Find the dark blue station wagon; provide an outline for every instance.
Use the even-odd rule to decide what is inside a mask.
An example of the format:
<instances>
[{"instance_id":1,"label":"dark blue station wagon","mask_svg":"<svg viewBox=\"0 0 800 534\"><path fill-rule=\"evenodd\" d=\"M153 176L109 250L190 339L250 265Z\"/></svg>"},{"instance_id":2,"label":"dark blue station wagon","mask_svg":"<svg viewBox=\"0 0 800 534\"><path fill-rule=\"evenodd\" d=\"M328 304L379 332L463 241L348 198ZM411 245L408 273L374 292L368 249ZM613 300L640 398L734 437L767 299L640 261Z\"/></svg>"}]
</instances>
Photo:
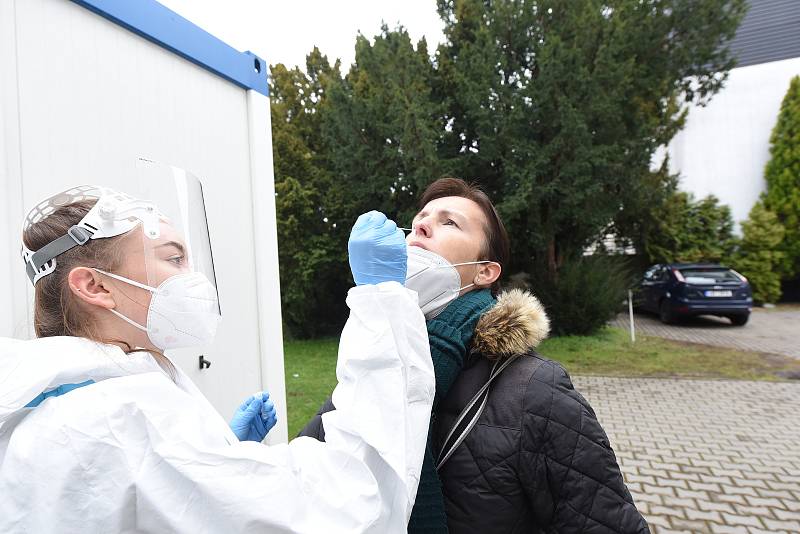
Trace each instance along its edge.
<instances>
[{"instance_id":1,"label":"dark blue station wagon","mask_svg":"<svg viewBox=\"0 0 800 534\"><path fill-rule=\"evenodd\" d=\"M752 307L752 290L746 278L732 269L716 264L657 264L647 270L637 289L635 303L637 308L659 314L661 321L667 324L673 323L683 317L702 315L726 316L734 325L741 326L747 323Z\"/></svg>"}]
</instances>

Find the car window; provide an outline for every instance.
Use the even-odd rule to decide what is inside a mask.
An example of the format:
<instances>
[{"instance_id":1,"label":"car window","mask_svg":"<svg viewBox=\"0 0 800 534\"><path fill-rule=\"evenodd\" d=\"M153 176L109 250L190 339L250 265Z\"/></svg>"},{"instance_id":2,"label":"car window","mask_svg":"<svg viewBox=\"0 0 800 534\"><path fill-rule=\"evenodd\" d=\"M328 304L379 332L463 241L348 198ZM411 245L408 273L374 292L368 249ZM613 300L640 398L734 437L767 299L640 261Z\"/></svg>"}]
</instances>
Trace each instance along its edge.
<instances>
[{"instance_id":1,"label":"car window","mask_svg":"<svg viewBox=\"0 0 800 534\"><path fill-rule=\"evenodd\" d=\"M670 280L669 269L666 267L662 267L658 273L658 281L665 282L669 281Z\"/></svg>"},{"instance_id":2,"label":"car window","mask_svg":"<svg viewBox=\"0 0 800 534\"><path fill-rule=\"evenodd\" d=\"M740 282L739 278L731 269L709 268L687 268L679 270L689 284L710 284L730 282Z\"/></svg>"},{"instance_id":3,"label":"car window","mask_svg":"<svg viewBox=\"0 0 800 534\"><path fill-rule=\"evenodd\" d=\"M644 281L653 281L656 279L656 275L660 268L661 267L657 265L649 268L645 273L643 277Z\"/></svg>"}]
</instances>

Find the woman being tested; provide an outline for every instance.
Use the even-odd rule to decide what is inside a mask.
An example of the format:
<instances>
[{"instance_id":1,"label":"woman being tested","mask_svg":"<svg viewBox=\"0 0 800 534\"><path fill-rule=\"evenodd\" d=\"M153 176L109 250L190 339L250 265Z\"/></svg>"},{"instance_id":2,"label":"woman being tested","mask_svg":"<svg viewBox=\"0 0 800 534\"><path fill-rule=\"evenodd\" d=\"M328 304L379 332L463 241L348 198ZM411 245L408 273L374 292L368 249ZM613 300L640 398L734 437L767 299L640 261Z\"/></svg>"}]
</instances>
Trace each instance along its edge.
<instances>
[{"instance_id":1,"label":"woman being tested","mask_svg":"<svg viewBox=\"0 0 800 534\"><path fill-rule=\"evenodd\" d=\"M346 297L351 313L341 337L335 400L339 409L326 415L327 444L306 437L278 447L259 444L276 418L266 394L253 395L240 407L230 425L225 423L189 379L162 353L173 348L205 345L212 341L220 316L199 186L183 173L177 173L173 186L163 181L138 198L101 188L77 187L37 205L26 220L23 238L27 272L35 288L35 326L38 340L0 340L0 532L308 532L404 533L416 492L433 396L434 378L423 317L414 292L403 288L407 257L402 232L377 211L361 216L353 227L349 244L350 260L357 286Z\"/></svg>"},{"instance_id":2,"label":"woman being tested","mask_svg":"<svg viewBox=\"0 0 800 534\"><path fill-rule=\"evenodd\" d=\"M432 183L422 194L407 242L409 246L407 287L416 290L425 317L436 378L436 392L430 438L408 533L578 533L582 532L644 534L649 530L628 492L607 437L588 402L576 392L566 371L557 363L543 358L534 349L549 333L549 321L541 304L530 293L517 290L501 292L499 281L503 266L509 262L509 239L498 214L485 192L458 179L445 177ZM300 434L328 440L327 429L317 417ZM321 411L337 406L335 396Z\"/></svg>"}]
</instances>

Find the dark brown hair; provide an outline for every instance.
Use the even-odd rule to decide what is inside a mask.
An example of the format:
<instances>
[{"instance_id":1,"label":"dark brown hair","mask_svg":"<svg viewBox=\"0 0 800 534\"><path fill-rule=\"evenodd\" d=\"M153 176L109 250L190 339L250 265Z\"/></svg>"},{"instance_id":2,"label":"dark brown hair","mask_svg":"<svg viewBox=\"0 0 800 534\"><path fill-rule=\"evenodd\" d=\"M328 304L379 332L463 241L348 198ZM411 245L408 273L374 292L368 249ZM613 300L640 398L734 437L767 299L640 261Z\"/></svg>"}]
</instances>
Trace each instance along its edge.
<instances>
[{"instance_id":1,"label":"dark brown hair","mask_svg":"<svg viewBox=\"0 0 800 534\"><path fill-rule=\"evenodd\" d=\"M136 352L126 341L103 339L91 314L85 311L70 290L67 278L73 268L82 266L98 268L110 272L117 270L123 262L119 245L124 236L116 238L107 238L87 241L84 245L75 247L57 257L55 271L38 280L35 285L34 320L36 337L68 336L82 337L103 343L120 343L128 346L126 353ZM64 235L88 213L97 201L92 199L79 201L61 206L43 219L33 224L23 232L23 242L29 250L35 251ZM157 351L150 350L158 363L174 380L175 368L164 355Z\"/></svg>"},{"instance_id":2,"label":"dark brown hair","mask_svg":"<svg viewBox=\"0 0 800 534\"><path fill-rule=\"evenodd\" d=\"M452 177L444 177L435 181L428 186L422 194L419 200L419 209L422 210L430 201L440 198L454 196L465 198L475 202L483 212L485 217L484 229L485 239L481 249L481 260L487 260L499 263L504 268L508 265L510 253L510 245L508 235L496 209L487 195L477 184L468 183L461 179ZM496 297L501 287L499 279L491 285L492 294Z\"/></svg>"}]
</instances>

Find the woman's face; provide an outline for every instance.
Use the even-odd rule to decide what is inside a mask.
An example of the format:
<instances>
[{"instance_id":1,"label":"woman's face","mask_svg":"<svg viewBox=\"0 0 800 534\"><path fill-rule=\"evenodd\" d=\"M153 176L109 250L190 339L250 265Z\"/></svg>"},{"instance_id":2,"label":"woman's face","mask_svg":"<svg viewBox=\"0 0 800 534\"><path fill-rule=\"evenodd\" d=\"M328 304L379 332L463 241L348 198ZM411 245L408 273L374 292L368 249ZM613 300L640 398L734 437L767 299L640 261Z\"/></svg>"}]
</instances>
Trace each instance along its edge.
<instances>
[{"instance_id":1,"label":"woman's face","mask_svg":"<svg viewBox=\"0 0 800 534\"><path fill-rule=\"evenodd\" d=\"M160 237L156 239L145 238L139 226L121 240L122 265L113 273L129 279L156 288L169 277L191 271L188 251L180 233L167 222L162 221L160 225ZM104 277L104 286L112 295L117 311L141 325L146 326L148 309L152 296L151 291L108 277ZM146 347L151 345L146 333L135 329L136 345Z\"/></svg>"},{"instance_id":2,"label":"woman's face","mask_svg":"<svg viewBox=\"0 0 800 534\"><path fill-rule=\"evenodd\" d=\"M466 198L455 196L433 199L413 218L412 231L407 237L407 245L420 247L440 255L452 264L483 260L480 256L486 237L485 228L487 224L486 217L477 203ZM481 268L481 264L457 266L463 287L474 283L477 272Z\"/></svg>"}]
</instances>

